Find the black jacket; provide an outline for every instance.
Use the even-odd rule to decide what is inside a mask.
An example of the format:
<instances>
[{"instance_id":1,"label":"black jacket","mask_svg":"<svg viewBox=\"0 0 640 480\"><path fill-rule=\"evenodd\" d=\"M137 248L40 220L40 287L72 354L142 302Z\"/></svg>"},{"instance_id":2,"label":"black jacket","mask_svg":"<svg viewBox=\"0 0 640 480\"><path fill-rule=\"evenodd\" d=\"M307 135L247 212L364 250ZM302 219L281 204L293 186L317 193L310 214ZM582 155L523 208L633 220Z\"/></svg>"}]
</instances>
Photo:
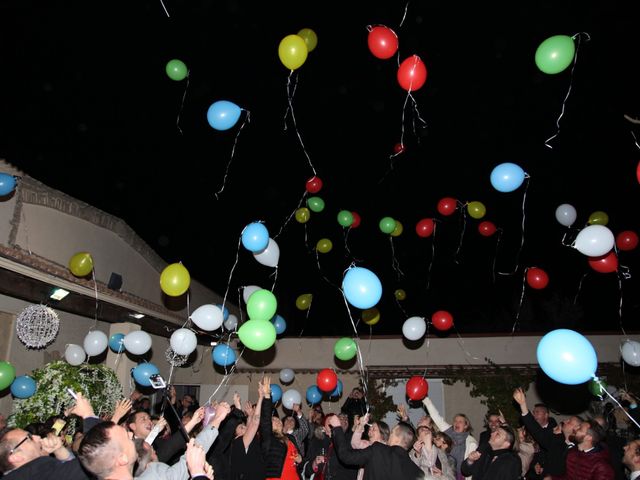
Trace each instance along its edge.
<instances>
[{"instance_id":1,"label":"black jacket","mask_svg":"<svg viewBox=\"0 0 640 480\"><path fill-rule=\"evenodd\" d=\"M3 479L12 480L54 479L57 480L87 480L91 477L84 471L77 458L75 458L66 462L62 462L50 456L43 456L33 460L13 471L4 475Z\"/></svg>"},{"instance_id":2,"label":"black jacket","mask_svg":"<svg viewBox=\"0 0 640 480\"><path fill-rule=\"evenodd\" d=\"M520 458L515 451L507 449L493 451L488 443L479 449L482 455L479 460L470 465L466 459L461 466L461 471L464 476L472 476L473 480L519 480L522 476L522 467Z\"/></svg>"},{"instance_id":3,"label":"black jacket","mask_svg":"<svg viewBox=\"0 0 640 480\"><path fill-rule=\"evenodd\" d=\"M565 473L566 465L566 456L569 446L566 442L563 434L554 434L551 424L545 428L541 427L529 411L527 414L521 417L521 421L534 439L539 445L544 452L544 475L561 475Z\"/></svg>"},{"instance_id":4,"label":"black jacket","mask_svg":"<svg viewBox=\"0 0 640 480\"><path fill-rule=\"evenodd\" d=\"M314 435L310 440L303 465L303 476L308 479L315 473L313 470L313 462L316 457L320 455L328 457L327 463L319 466L324 470L324 475L327 480L355 480L357 477L358 467L349 465L339 459L335 448L331 446L332 444L331 438L323 434L322 439ZM350 437L345 435L347 443L350 443Z\"/></svg>"},{"instance_id":5,"label":"black jacket","mask_svg":"<svg viewBox=\"0 0 640 480\"><path fill-rule=\"evenodd\" d=\"M261 411L259 433L260 431L262 452L265 465L265 474L267 478L279 478L282 472L287 452L287 446L274 435L272 429L272 403L271 398L264 398L262 402ZM289 440L295 445L294 439Z\"/></svg>"}]
</instances>

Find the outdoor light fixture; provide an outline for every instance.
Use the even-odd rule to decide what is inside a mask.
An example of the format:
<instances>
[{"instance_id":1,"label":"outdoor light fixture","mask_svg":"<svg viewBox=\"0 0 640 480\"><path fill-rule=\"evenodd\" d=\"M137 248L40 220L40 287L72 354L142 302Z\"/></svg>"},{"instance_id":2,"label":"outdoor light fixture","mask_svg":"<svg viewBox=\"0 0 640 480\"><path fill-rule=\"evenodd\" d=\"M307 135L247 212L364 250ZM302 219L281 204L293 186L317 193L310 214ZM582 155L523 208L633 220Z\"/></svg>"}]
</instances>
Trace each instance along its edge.
<instances>
[{"instance_id":1,"label":"outdoor light fixture","mask_svg":"<svg viewBox=\"0 0 640 480\"><path fill-rule=\"evenodd\" d=\"M50 298L54 300L59 301L65 298L70 292L62 288L54 288L52 292L49 297Z\"/></svg>"},{"instance_id":2,"label":"outdoor light fixture","mask_svg":"<svg viewBox=\"0 0 640 480\"><path fill-rule=\"evenodd\" d=\"M141 319L141 318L145 317L145 315L140 313L129 313L129 316L136 319Z\"/></svg>"}]
</instances>

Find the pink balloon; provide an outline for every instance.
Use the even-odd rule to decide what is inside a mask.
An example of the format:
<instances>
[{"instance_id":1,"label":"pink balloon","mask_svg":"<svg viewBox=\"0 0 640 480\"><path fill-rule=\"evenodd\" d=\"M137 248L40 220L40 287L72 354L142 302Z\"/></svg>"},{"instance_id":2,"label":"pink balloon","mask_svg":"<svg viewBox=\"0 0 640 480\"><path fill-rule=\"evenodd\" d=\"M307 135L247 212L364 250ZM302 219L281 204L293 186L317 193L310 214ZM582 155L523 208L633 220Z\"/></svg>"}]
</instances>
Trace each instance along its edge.
<instances>
[{"instance_id":1,"label":"pink balloon","mask_svg":"<svg viewBox=\"0 0 640 480\"><path fill-rule=\"evenodd\" d=\"M205 426L209 425L209 424L214 417L215 415L215 409L216 408L209 404L208 403L205 407L205 411L203 421L203 425Z\"/></svg>"}]
</instances>

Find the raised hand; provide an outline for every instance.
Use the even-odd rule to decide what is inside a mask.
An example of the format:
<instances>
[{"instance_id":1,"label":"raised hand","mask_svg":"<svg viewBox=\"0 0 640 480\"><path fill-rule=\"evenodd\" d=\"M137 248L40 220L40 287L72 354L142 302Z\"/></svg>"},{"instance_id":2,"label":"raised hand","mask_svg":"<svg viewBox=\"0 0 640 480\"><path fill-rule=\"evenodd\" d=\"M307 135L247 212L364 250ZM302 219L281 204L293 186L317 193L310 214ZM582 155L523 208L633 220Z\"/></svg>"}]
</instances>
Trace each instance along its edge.
<instances>
[{"instance_id":1,"label":"raised hand","mask_svg":"<svg viewBox=\"0 0 640 480\"><path fill-rule=\"evenodd\" d=\"M241 398L238 392L234 392L233 399L234 405L238 410L242 410Z\"/></svg>"},{"instance_id":2,"label":"raised hand","mask_svg":"<svg viewBox=\"0 0 640 480\"><path fill-rule=\"evenodd\" d=\"M397 406L397 413L400 418L403 422L408 420L408 415L406 407L404 404L401 404Z\"/></svg>"},{"instance_id":3,"label":"raised hand","mask_svg":"<svg viewBox=\"0 0 640 480\"><path fill-rule=\"evenodd\" d=\"M74 414L79 416L83 418L94 417L95 415L93 408L90 403L88 399L84 397L82 393L76 392L77 399L75 404L69 411L70 414Z\"/></svg>"},{"instance_id":4,"label":"raised hand","mask_svg":"<svg viewBox=\"0 0 640 480\"><path fill-rule=\"evenodd\" d=\"M191 439L187 445L185 456L186 461L189 472L192 476L198 475L206 472L205 466L206 462L206 454L203 448L195 442L195 439Z\"/></svg>"},{"instance_id":5,"label":"raised hand","mask_svg":"<svg viewBox=\"0 0 640 480\"><path fill-rule=\"evenodd\" d=\"M122 399L117 402L115 406L114 413L111 419L112 422L118 424L119 422L127 413L132 407L132 402L128 399Z\"/></svg>"}]
</instances>

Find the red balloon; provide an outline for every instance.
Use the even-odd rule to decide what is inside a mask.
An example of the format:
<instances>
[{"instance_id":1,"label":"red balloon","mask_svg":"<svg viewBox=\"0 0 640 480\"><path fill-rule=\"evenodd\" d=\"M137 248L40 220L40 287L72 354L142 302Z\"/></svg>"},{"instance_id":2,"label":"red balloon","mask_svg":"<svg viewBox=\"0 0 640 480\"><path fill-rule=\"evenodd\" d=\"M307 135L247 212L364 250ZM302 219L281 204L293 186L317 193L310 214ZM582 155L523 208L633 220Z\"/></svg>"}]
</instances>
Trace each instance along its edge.
<instances>
[{"instance_id":1,"label":"red balloon","mask_svg":"<svg viewBox=\"0 0 640 480\"><path fill-rule=\"evenodd\" d=\"M408 398L415 401L419 401L423 399L427 396L428 392L428 383L426 379L422 377L418 376L412 376L408 381L406 385L406 394Z\"/></svg>"},{"instance_id":2,"label":"red balloon","mask_svg":"<svg viewBox=\"0 0 640 480\"><path fill-rule=\"evenodd\" d=\"M305 187L307 192L314 194L319 192L322 188L323 184L322 180L319 177L315 176L307 180L306 185Z\"/></svg>"},{"instance_id":3,"label":"red balloon","mask_svg":"<svg viewBox=\"0 0 640 480\"><path fill-rule=\"evenodd\" d=\"M317 375L316 384L319 390L326 392L333 392L338 384L338 379L336 373L331 369L322 369Z\"/></svg>"},{"instance_id":4,"label":"red balloon","mask_svg":"<svg viewBox=\"0 0 640 480\"><path fill-rule=\"evenodd\" d=\"M376 26L371 29L368 36L368 47L374 56L381 59L389 59L398 51L398 38L395 32L386 26Z\"/></svg>"},{"instance_id":5,"label":"red balloon","mask_svg":"<svg viewBox=\"0 0 640 480\"><path fill-rule=\"evenodd\" d=\"M637 234L633 231L622 231L617 235L616 240L616 245L619 250L626 251L630 251L636 248L639 242L639 238Z\"/></svg>"},{"instance_id":6,"label":"red balloon","mask_svg":"<svg viewBox=\"0 0 640 480\"><path fill-rule=\"evenodd\" d=\"M497 229L494 223L490 221L482 221L478 226L478 230L480 234L486 237L492 236L497 230Z\"/></svg>"},{"instance_id":7,"label":"red balloon","mask_svg":"<svg viewBox=\"0 0 640 480\"><path fill-rule=\"evenodd\" d=\"M527 268L526 280L530 287L537 289L543 289L547 286L549 282L549 278L547 273L543 270L539 268L535 267Z\"/></svg>"},{"instance_id":8,"label":"red balloon","mask_svg":"<svg viewBox=\"0 0 640 480\"><path fill-rule=\"evenodd\" d=\"M361 218L359 214L357 212L353 211L354 212L351 212L353 217L353 221L349 228L353 229L359 227L361 222Z\"/></svg>"},{"instance_id":9,"label":"red balloon","mask_svg":"<svg viewBox=\"0 0 640 480\"><path fill-rule=\"evenodd\" d=\"M451 314L446 311L442 310L434 313L431 319L433 325L437 330L444 331L449 330L453 325L453 318Z\"/></svg>"},{"instance_id":10,"label":"red balloon","mask_svg":"<svg viewBox=\"0 0 640 480\"><path fill-rule=\"evenodd\" d=\"M618 268L618 259L614 251L609 252L609 253L599 257L589 257L588 260L589 265L596 271L602 273L609 273L616 272Z\"/></svg>"},{"instance_id":11,"label":"red balloon","mask_svg":"<svg viewBox=\"0 0 640 480\"><path fill-rule=\"evenodd\" d=\"M638 182L640 183L640 161L637 166L637 168L636 173Z\"/></svg>"},{"instance_id":12,"label":"red balloon","mask_svg":"<svg viewBox=\"0 0 640 480\"><path fill-rule=\"evenodd\" d=\"M419 221L416 225L416 232L419 237L426 238L432 235L434 230L435 226L433 219L429 218L424 218Z\"/></svg>"},{"instance_id":13,"label":"red balloon","mask_svg":"<svg viewBox=\"0 0 640 480\"><path fill-rule=\"evenodd\" d=\"M456 211L457 205L457 200L453 198L449 197L444 197L438 202L437 209L440 214L446 216L452 215Z\"/></svg>"},{"instance_id":14,"label":"red balloon","mask_svg":"<svg viewBox=\"0 0 640 480\"><path fill-rule=\"evenodd\" d=\"M405 147L402 143L398 143L394 146L393 150L395 154L400 154L404 152L405 151Z\"/></svg>"},{"instance_id":15,"label":"red balloon","mask_svg":"<svg viewBox=\"0 0 640 480\"><path fill-rule=\"evenodd\" d=\"M404 60L400 65L397 74L397 80L402 88L408 91L415 91L421 88L425 83L427 76L427 70L422 60L416 54Z\"/></svg>"}]
</instances>

